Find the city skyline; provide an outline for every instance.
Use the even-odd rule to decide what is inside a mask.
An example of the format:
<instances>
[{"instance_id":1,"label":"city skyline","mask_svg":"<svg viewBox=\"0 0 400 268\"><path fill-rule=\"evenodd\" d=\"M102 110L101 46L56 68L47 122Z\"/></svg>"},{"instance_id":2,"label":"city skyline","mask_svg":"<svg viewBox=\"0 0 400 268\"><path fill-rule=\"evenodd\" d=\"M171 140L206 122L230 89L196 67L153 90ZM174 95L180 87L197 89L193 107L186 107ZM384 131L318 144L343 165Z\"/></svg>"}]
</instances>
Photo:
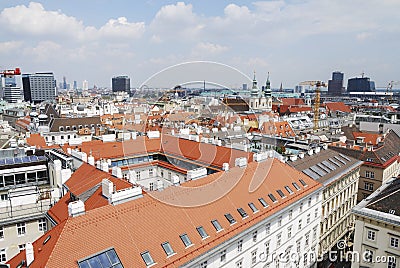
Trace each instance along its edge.
<instances>
[{"instance_id":1,"label":"city skyline","mask_svg":"<svg viewBox=\"0 0 400 268\"><path fill-rule=\"evenodd\" d=\"M366 75L376 82L377 87L386 87L389 81L400 79L396 71L399 67L399 54L395 53L400 29L400 22L396 12L400 7L400 2L388 0L382 1L375 0L343 2L337 1L217 1L188 1L184 2L152 0L144 2L114 1L112 5L105 0L71 4L71 1L4 1L0 2L0 21L2 25L0 43L1 69L21 67L23 73L53 71L58 82L66 75L68 82L88 80L90 87L95 85L111 87L111 77L118 75L128 75L131 79L131 87L137 87L149 77L162 69L182 62L203 60L220 62L235 67L250 77L255 69L260 84L264 84L267 72L271 73L272 88L277 88L282 81L284 87L293 87L303 80L329 80L333 71L342 71L345 76L345 86L348 78ZM169 81L165 81L166 86L175 86Z\"/></svg>"}]
</instances>

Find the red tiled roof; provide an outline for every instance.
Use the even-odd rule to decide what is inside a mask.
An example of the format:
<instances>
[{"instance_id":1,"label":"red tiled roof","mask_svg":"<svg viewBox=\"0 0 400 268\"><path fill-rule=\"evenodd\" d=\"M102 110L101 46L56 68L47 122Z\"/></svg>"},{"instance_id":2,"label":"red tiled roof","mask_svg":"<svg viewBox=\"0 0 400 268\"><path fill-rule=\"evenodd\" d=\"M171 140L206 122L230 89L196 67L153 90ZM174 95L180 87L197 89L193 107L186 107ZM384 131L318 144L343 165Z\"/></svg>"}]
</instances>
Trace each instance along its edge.
<instances>
[{"instance_id":1,"label":"red tiled roof","mask_svg":"<svg viewBox=\"0 0 400 268\"><path fill-rule=\"evenodd\" d=\"M360 132L352 132L354 139L356 139L360 137L364 137L364 142L368 144L378 145L379 140L383 140L383 135L381 134L370 133Z\"/></svg>"},{"instance_id":2,"label":"red tiled roof","mask_svg":"<svg viewBox=\"0 0 400 268\"><path fill-rule=\"evenodd\" d=\"M27 144L31 146L44 147L46 147L46 143L44 137L43 137L39 134L30 134L30 136L31 137L27 138Z\"/></svg>"},{"instance_id":3,"label":"red tiled roof","mask_svg":"<svg viewBox=\"0 0 400 268\"><path fill-rule=\"evenodd\" d=\"M281 100L283 105L289 105L287 106L294 105L303 105L305 104L303 99L301 98L281 98Z\"/></svg>"},{"instance_id":4,"label":"red tiled roof","mask_svg":"<svg viewBox=\"0 0 400 268\"><path fill-rule=\"evenodd\" d=\"M147 194L140 198L116 206L108 205L89 211L85 215L69 218L49 232L52 236L48 243L43 246L43 237L34 242L35 261L31 264L30 268L45 267L49 268L56 267L77 267L77 261L109 248L114 248L124 267L147 267L139 254L148 250L156 263L153 267L177 267L208 251L286 207L307 196L321 187L319 183L276 159L270 159L262 163L251 162L246 168L233 168L226 172L215 173L203 179L188 183L188 187L170 187L161 192L156 192L154 198ZM299 177L309 185L283 199L276 194L278 202L274 203L266 200L269 204L269 208L263 208L257 198L264 197L294 182L298 183ZM167 240L177 254L167 257L160 244ZM185 233L189 236L194 246L186 248L178 236ZM24 254L20 253L8 262L14 267L24 259ZM204 240L200 237L196 230L197 226L203 226L209 237ZM223 215L230 212L237 221L235 225L230 225ZM217 219L224 229L217 233L211 223L212 219ZM237 213L236 209L241 207L248 211L249 217L242 219ZM248 202L253 202L260 211L254 214L248 207ZM178 200L189 206L170 205L166 202L174 202ZM203 201L204 205L189 205L195 201ZM211 197L211 201L204 198Z\"/></svg>"},{"instance_id":5,"label":"red tiled roof","mask_svg":"<svg viewBox=\"0 0 400 268\"><path fill-rule=\"evenodd\" d=\"M347 113L350 113L351 111L350 107L346 105L342 102L325 102L324 104L329 111L339 111Z\"/></svg>"}]
</instances>

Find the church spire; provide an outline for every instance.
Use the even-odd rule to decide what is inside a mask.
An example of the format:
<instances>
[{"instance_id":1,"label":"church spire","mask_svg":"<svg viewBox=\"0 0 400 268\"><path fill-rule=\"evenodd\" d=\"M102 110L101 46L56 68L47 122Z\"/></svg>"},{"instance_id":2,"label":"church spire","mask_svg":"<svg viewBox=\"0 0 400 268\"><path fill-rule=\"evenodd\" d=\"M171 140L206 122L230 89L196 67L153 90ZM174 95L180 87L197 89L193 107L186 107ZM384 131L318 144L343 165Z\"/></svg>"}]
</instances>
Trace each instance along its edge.
<instances>
[{"instance_id":1,"label":"church spire","mask_svg":"<svg viewBox=\"0 0 400 268\"><path fill-rule=\"evenodd\" d=\"M252 89L258 89L256 77L256 71L254 71L253 82Z\"/></svg>"},{"instance_id":2,"label":"church spire","mask_svg":"<svg viewBox=\"0 0 400 268\"><path fill-rule=\"evenodd\" d=\"M265 89L265 96L267 97L271 97L272 94L271 89L269 77L270 75L268 71L267 77Z\"/></svg>"}]
</instances>

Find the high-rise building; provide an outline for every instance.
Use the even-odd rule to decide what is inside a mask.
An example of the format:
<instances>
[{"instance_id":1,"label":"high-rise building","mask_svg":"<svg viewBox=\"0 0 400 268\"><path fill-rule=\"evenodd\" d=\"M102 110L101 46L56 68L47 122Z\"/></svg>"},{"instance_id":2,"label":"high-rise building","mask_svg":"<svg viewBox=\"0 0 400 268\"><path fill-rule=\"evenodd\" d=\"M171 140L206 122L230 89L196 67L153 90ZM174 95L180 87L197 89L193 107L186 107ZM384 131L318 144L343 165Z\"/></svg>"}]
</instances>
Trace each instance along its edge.
<instances>
[{"instance_id":1,"label":"high-rise building","mask_svg":"<svg viewBox=\"0 0 400 268\"><path fill-rule=\"evenodd\" d=\"M54 101L56 96L56 82L54 76L52 72L47 72L45 73L23 74L22 79L24 98L25 101L30 102L38 103L43 101L48 100Z\"/></svg>"},{"instance_id":2,"label":"high-rise building","mask_svg":"<svg viewBox=\"0 0 400 268\"><path fill-rule=\"evenodd\" d=\"M341 95L342 93L343 86L344 74L341 72L340 72L337 71L332 73L332 79L328 81L328 94L331 95Z\"/></svg>"},{"instance_id":3,"label":"high-rise building","mask_svg":"<svg viewBox=\"0 0 400 268\"><path fill-rule=\"evenodd\" d=\"M62 88L64 89L67 89L67 85L66 78L64 75L63 80Z\"/></svg>"},{"instance_id":4,"label":"high-rise building","mask_svg":"<svg viewBox=\"0 0 400 268\"><path fill-rule=\"evenodd\" d=\"M82 85L82 89L83 91L87 91L88 89L88 81L86 80L84 80Z\"/></svg>"},{"instance_id":5,"label":"high-rise building","mask_svg":"<svg viewBox=\"0 0 400 268\"><path fill-rule=\"evenodd\" d=\"M117 76L112 78L112 91L114 92L118 92L123 91L129 93L130 93L130 78L127 76Z\"/></svg>"},{"instance_id":6,"label":"high-rise building","mask_svg":"<svg viewBox=\"0 0 400 268\"><path fill-rule=\"evenodd\" d=\"M74 81L73 84L73 89L76 90L77 88L77 81Z\"/></svg>"},{"instance_id":7,"label":"high-rise building","mask_svg":"<svg viewBox=\"0 0 400 268\"><path fill-rule=\"evenodd\" d=\"M375 83L374 81L370 81L370 78L366 77L357 78L356 76L356 78L352 78L348 80L347 92L374 92L375 90Z\"/></svg>"},{"instance_id":8,"label":"high-rise building","mask_svg":"<svg viewBox=\"0 0 400 268\"><path fill-rule=\"evenodd\" d=\"M3 90L3 99L8 102L11 103L16 103L19 101L23 99L23 93L22 89L18 86L14 85L15 86L10 85L6 85Z\"/></svg>"}]
</instances>

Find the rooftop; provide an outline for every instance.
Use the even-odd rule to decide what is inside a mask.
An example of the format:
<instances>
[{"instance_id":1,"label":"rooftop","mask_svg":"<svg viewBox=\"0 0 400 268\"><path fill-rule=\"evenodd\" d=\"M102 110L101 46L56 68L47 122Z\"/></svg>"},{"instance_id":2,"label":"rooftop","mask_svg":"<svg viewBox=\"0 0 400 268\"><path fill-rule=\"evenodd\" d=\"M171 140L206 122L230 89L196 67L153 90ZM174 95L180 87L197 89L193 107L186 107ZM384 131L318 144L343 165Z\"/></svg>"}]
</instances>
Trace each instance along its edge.
<instances>
[{"instance_id":1,"label":"rooftop","mask_svg":"<svg viewBox=\"0 0 400 268\"><path fill-rule=\"evenodd\" d=\"M275 159L270 159L260 163L252 162L245 168L234 167L227 172L218 172L200 180L189 182L186 187L170 187L151 196L145 192L144 197L114 206L108 205L89 211L84 215L68 218L33 243L35 258L30 267L59 267L60 263L67 267L78 267L77 261L82 260L109 249L114 249L124 267L147 267L141 255L148 252L155 263L154 267L177 267L217 246L277 212L306 197L321 187L319 183L298 171ZM23 251L8 262L13 267L17 266L26 257ZM284 186L290 187L293 193L283 197L276 194L277 190L287 191ZM174 254L168 256L162 246L165 241L172 247ZM212 222L215 219L223 229L218 232ZM273 203L267 196L273 192L278 202ZM239 213L240 207L249 215L243 218ZM259 211L253 212L249 203L254 204ZM227 214L235 220L234 224L230 224ZM189 238L190 244L186 246L183 238ZM260 197L269 205L264 207ZM294 187L293 182L298 186L299 190Z\"/></svg>"}]
</instances>

